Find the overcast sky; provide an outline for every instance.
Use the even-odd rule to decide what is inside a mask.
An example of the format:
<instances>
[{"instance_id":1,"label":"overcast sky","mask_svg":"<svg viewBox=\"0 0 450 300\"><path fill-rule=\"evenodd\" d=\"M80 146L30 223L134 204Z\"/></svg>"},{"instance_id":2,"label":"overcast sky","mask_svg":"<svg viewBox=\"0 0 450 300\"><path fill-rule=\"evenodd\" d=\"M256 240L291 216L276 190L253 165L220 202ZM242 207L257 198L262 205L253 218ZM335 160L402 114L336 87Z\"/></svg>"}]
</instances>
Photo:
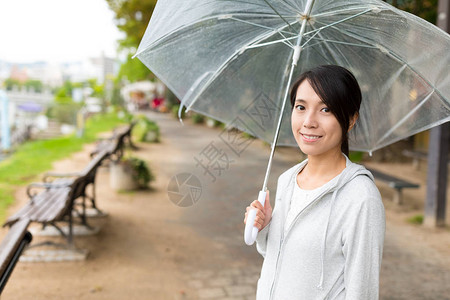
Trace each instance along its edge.
<instances>
[{"instance_id":1,"label":"overcast sky","mask_svg":"<svg viewBox=\"0 0 450 300\"><path fill-rule=\"evenodd\" d=\"M116 40L122 36L113 22L113 12L109 9L105 0L0 0L0 60L5 60L11 62L30 62L41 60L52 62L73 61L81 60L87 57L99 57L103 52L108 56L116 57Z\"/></svg>"}]
</instances>

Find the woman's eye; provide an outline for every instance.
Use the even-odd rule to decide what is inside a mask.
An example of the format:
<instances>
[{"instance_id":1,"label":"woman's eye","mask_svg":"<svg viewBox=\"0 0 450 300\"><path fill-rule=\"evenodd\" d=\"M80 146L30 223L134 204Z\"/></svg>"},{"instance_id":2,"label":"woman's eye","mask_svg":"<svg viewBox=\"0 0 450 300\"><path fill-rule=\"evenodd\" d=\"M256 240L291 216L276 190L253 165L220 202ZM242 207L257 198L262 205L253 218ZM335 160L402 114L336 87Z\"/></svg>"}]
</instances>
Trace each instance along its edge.
<instances>
[{"instance_id":1,"label":"woman's eye","mask_svg":"<svg viewBox=\"0 0 450 300\"><path fill-rule=\"evenodd\" d=\"M295 109L300 110L304 110L305 108L305 107L301 105L297 105L296 104Z\"/></svg>"},{"instance_id":2,"label":"woman's eye","mask_svg":"<svg viewBox=\"0 0 450 300\"><path fill-rule=\"evenodd\" d=\"M330 112L330 109L326 107L325 107L320 110L327 113Z\"/></svg>"}]
</instances>

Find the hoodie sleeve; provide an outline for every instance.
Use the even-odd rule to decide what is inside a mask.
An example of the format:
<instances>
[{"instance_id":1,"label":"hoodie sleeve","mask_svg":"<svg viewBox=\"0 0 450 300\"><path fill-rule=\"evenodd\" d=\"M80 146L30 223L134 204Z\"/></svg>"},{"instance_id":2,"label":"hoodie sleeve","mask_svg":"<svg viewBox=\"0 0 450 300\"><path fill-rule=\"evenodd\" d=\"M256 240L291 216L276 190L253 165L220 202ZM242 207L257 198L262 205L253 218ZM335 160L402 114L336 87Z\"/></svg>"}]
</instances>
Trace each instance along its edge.
<instances>
[{"instance_id":1,"label":"hoodie sleeve","mask_svg":"<svg viewBox=\"0 0 450 300\"><path fill-rule=\"evenodd\" d=\"M259 232L256 241L256 247L258 252L265 258L266 251L267 245L267 241L269 230L271 223L268 224L268 225Z\"/></svg>"},{"instance_id":2,"label":"hoodie sleeve","mask_svg":"<svg viewBox=\"0 0 450 300\"><path fill-rule=\"evenodd\" d=\"M343 232L343 247L342 249L345 260L344 275L344 280L346 292L346 299L363 299L370 300L379 298L379 275L381 266L385 229L385 217L384 208L380 197L378 191L374 191L379 196L368 196L363 200L355 202L350 214L347 216Z\"/></svg>"}]
</instances>

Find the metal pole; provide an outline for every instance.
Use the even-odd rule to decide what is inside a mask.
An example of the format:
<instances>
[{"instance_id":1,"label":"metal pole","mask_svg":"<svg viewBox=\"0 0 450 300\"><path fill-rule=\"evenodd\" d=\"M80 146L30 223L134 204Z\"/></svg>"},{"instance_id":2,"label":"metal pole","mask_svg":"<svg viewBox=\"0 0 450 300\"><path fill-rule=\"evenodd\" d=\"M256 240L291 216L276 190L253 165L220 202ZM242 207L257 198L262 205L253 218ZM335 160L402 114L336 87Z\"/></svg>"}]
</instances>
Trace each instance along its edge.
<instances>
[{"instance_id":1,"label":"metal pole","mask_svg":"<svg viewBox=\"0 0 450 300\"><path fill-rule=\"evenodd\" d=\"M271 147L271 152L269 158L268 166L266 171L265 178L263 184L262 191L267 191L267 186L268 180L271 169L274 153L280 130L283 116L285 107L289 94L289 90L292 79L293 73L299 59L301 51L301 47L300 45L306 28L306 24L308 20L310 14L315 0L308 0L305 9L300 31L293 54L291 67L284 97L277 126L273 141Z\"/></svg>"},{"instance_id":2,"label":"metal pole","mask_svg":"<svg viewBox=\"0 0 450 300\"><path fill-rule=\"evenodd\" d=\"M430 130L430 137L428 155L427 193L425 206L424 227L445 226L446 201L448 158L450 123L446 123ZM447 32L450 32L450 0L439 0L438 7L438 15L437 26Z\"/></svg>"},{"instance_id":3,"label":"metal pole","mask_svg":"<svg viewBox=\"0 0 450 300\"><path fill-rule=\"evenodd\" d=\"M1 121L0 127L1 125L1 141L2 151L6 151L10 150L11 145L10 142L10 136L9 115L9 100L5 92L1 90L0 91L1 113L0 117Z\"/></svg>"}]
</instances>

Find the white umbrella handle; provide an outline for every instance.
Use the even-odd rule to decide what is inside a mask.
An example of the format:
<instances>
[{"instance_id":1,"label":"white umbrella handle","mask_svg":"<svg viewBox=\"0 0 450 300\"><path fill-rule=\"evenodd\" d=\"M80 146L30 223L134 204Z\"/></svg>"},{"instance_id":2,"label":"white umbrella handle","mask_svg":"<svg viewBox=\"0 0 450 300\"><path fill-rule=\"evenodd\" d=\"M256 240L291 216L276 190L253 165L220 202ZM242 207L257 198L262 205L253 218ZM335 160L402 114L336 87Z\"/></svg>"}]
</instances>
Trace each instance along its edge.
<instances>
[{"instance_id":1,"label":"white umbrella handle","mask_svg":"<svg viewBox=\"0 0 450 300\"><path fill-rule=\"evenodd\" d=\"M246 226L245 227L244 240L247 245L253 245L257 237L258 232L258 228L254 226L255 219L257 210L253 208L249 212L247 216ZM260 191L258 196L258 200L262 205L264 207L266 196L266 192L264 191Z\"/></svg>"}]
</instances>

